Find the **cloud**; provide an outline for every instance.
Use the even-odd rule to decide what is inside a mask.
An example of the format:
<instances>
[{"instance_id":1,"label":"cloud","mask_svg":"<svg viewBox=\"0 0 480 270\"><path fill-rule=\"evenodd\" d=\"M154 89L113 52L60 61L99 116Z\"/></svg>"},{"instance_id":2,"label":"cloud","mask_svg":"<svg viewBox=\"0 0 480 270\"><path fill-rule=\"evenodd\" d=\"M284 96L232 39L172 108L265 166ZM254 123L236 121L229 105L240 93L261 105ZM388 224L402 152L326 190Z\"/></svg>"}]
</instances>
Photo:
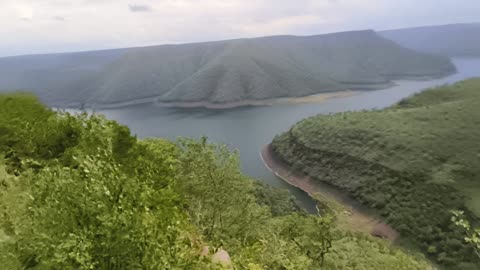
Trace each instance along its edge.
<instances>
[{"instance_id":1,"label":"cloud","mask_svg":"<svg viewBox=\"0 0 480 270\"><path fill-rule=\"evenodd\" d=\"M0 56L19 54L57 52L154 45L169 43L184 43L237 38L287 34L298 35L310 35L347 30L368 29L378 30L413 26L478 21L480 12L480 1L475 0L331 0L134 0L1 0L0 17ZM138 16L139 12L149 12L144 16Z\"/></svg>"},{"instance_id":2,"label":"cloud","mask_svg":"<svg viewBox=\"0 0 480 270\"><path fill-rule=\"evenodd\" d=\"M30 21L33 19L34 11L32 7L28 5L17 5L16 8L17 15L20 20L26 21Z\"/></svg>"},{"instance_id":3,"label":"cloud","mask_svg":"<svg viewBox=\"0 0 480 270\"><path fill-rule=\"evenodd\" d=\"M129 10L132 12L151 12L152 10L151 6L147 5L131 4L129 6Z\"/></svg>"},{"instance_id":4,"label":"cloud","mask_svg":"<svg viewBox=\"0 0 480 270\"><path fill-rule=\"evenodd\" d=\"M61 16L53 16L52 19L56 21L65 21L65 17Z\"/></svg>"}]
</instances>

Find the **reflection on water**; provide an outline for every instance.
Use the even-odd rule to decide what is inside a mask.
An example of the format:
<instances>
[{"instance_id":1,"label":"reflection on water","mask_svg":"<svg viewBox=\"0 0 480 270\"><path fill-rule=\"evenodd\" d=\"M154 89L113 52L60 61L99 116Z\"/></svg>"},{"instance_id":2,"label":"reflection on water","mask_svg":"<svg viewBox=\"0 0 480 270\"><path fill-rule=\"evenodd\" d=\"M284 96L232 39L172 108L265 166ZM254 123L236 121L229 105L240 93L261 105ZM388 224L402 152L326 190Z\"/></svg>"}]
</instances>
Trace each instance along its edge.
<instances>
[{"instance_id":1,"label":"reflection on water","mask_svg":"<svg viewBox=\"0 0 480 270\"><path fill-rule=\"evenodd\" d=\"M233 149L239 149L243 168L246 174L272 185L289 188L306 210L314 210L315 203L302 191L291 187L271 174L263 165L259 156L259 152L262 146L270 142L275 135L287 130L292 125L303 118L319 114L326 114L346 111L381 108L391 105L408 96L427 88L453 82L480 75L480 59L453 59L459 73L442 79L427 81L398 81L396 86L389 89L365 92L354 96L331 99L321 103L301 104L280 104L272 106L258 107L246 107L222 110L197 109L179 109L158 107L151 104L147 105L139 105L118 109L99 111L108 117L127 125L141 138L148 137L163 137L174 139L179 136L195 137L206 136L212 141L225 143Z\"/></svg>"}]
</instances>

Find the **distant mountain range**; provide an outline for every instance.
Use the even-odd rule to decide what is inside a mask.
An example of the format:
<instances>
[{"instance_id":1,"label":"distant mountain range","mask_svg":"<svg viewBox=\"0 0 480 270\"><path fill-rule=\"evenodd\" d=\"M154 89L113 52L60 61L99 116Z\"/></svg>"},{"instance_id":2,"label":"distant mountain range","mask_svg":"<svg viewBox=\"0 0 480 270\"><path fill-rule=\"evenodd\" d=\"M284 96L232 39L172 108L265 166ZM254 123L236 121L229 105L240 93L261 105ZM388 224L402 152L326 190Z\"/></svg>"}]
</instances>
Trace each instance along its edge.
<instances>
[{"instance_id":1,"label":"distant mountain range","mask_svg":"<svg viewBox=\"0 0 480 270\"><path fill-rule=\"evenodd\" d=\"M393 30L380 32L381 35L398 43L404 46L418 51L442 55L452 57L480 57L480 23L472 23L468 24L456 24L437 26L431 26Z\"/></svg>"},{"instance_id":2,"label":"distant mountain range","mask_svg":"<svg viewBox=\"0 0 480 270\"><path fill-rule=\"evenodd\" d=\"M119 106L140 101L154 101L166 104L196 104L200 106L207 104L223 104L263 100L281 97L295 97L344 90L368 90L389 87L392 79L409 79L441 77L454 72L455 68L448 58L414 51L403 47L370 30L365 30L303 37L295 36L279 36L177 45L169 45L76 53L24 56L0 58L0 91L20 89L34 92L49 105L59 107L106 107Z\"/></svg>"}]
</instances>

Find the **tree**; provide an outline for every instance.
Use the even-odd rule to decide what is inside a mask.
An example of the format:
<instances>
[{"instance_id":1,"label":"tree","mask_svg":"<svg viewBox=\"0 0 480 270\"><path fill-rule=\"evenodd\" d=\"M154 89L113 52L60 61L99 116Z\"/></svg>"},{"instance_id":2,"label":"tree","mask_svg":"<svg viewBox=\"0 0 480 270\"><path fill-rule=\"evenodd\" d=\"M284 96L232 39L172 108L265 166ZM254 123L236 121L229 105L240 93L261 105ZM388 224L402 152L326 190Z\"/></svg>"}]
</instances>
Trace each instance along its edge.
<instances>
[{"instance_id":1,"label":"tree","mask_svg":"<svg viewBox=\"0 0 480 270\"><path fill-rule=\"evenodd\" d=\"M474 249L476 256L480 258L480 228L473 228L470 223L466 218L464 214L464 211L452 211L453 215L451 219L454 224L458 227L463 230L465 234L465 238L464 239L466 243L467 243Z\"/></svg>"},{"instance_id":2,"label":"tree","mask_svg":"<svg viewBox=\"0 0 480 270\"><path fill-rule=\"evenodd\" d=\"M332 242L333 236L332 232L333 220L331 216L321 217L312 215L302 216L299 214L294 214L287 217L284 222L284 227L282 228L281 235L293 242L300 250L303 253L314 262L321 266L324 264L325 257L330 251L332 247Z\"/></svg>"},{"instance_id":3,"label":"tree","mask_svg":"<svg viewBox=\"0 0 480 270\"><path fill-rule=\"evenodd\" d=\"M202 231L204 236L215 244L220 245L236 238L243 242L252 237L255 232L252 228L261 225L269 215L269 209L257 205L253 194L254 188L253 182L243 175L240 169L238 154L232 152L223 145L210 144L204 136L200 141L184 138L178 139L180 164L178 174L178 183L179 193L183 194L191 220Z\"/></svg>"},{"instance_id":4,"label":"tree","mask_svg":"<svg viewBox=\"0 0 480 270\"><path fill-rule=\"evenodd\" d=\"M115 131L112 127L113 123L97 117L85 118L80 117L73 120L83 124L77 144L71 147L63 156L73 161L65 163L58 159L49 160L37 170L27 168L15 177L2 177L0 191L0 230L6 234L9 240L0 244L2 251L2 259L10 261L10 265L20 265L24 268L51 269L184 269L200 263L194 241L195 229L190 225L184 212L178 205L183 205L174 187L176 158L173 152L165 151L152 152L149 148L130 140L132 150L116 152ZM125 158L135 166L134 170L118 162ZM22 162L29 161L25 156ZM94 141L93 145L86 143Z\"/></svg>"}]
</instances>

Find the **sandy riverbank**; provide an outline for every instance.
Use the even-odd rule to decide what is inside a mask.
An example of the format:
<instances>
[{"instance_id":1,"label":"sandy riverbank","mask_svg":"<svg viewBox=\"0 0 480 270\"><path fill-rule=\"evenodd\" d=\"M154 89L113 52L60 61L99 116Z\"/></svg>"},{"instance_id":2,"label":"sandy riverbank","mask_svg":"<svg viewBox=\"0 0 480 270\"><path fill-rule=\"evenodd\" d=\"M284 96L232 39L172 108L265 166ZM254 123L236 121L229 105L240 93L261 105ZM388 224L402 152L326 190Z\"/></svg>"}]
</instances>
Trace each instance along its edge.
<instances>
[{"instance_id":1,"label":"sandy riverbank","mask_svg":"<svg viewBox=\"0 0 480 270\"><path fill-rule=\"evenodd\" d=\"M266 167L275 175L286 182L306 192L314 199L319 196L325 201L337 206L336 212L339 226L349 230L366 233L388 239L394 242L398 237L398 233L391 227L374 216L370 215L350 198L334 187L324 184L318 182L305 175L294 172L289 168L283 165L273 156L270 143L261 150L260 155Z\"/></svg>"},{"instance_id":2,"label":"sandy riverbank","mask_svg":"<svg viewBox=\"0 0 480 270\"><path fill-rule=\"evenodd\" d=\"M155 104L162 107L189 108L197 108L220 109L228 109L245 106L269 106L277 104L294 104L315 103L319 103L324 102L330 99L346 97L354 95L359 93L362 91L353 91L347 90L345 91L331 92L312 95L301 97L288 97L268 99L258 100L244 100L232 102L223 103L201 102L167 102L157 101Z\"/></svg>"},{"instance_id":3,"label":"sandy riverbank","mask_svg":"<svg viewBox=\"0 0 480 270\"><path fill-rule=\"evenodd\" d=\"M352 91L348 90L346 91L331 92L299 97L289 97L258 100L244 100L233 102L222 103L200 102L164 102L160 101L158 96L144 98L121 102L109 103L83 104L69 104L65 107L74 109L83 108L87 108L97 110L112 109L116 109L133 106L148 104L153 104L160 107L179 108L196 108L219 109L228 109L246 106L269 106L277 104L293 104L316 103L324 102L330 99L352 96L361 92L362 91Z\"/></svg>"}]
</instances>

